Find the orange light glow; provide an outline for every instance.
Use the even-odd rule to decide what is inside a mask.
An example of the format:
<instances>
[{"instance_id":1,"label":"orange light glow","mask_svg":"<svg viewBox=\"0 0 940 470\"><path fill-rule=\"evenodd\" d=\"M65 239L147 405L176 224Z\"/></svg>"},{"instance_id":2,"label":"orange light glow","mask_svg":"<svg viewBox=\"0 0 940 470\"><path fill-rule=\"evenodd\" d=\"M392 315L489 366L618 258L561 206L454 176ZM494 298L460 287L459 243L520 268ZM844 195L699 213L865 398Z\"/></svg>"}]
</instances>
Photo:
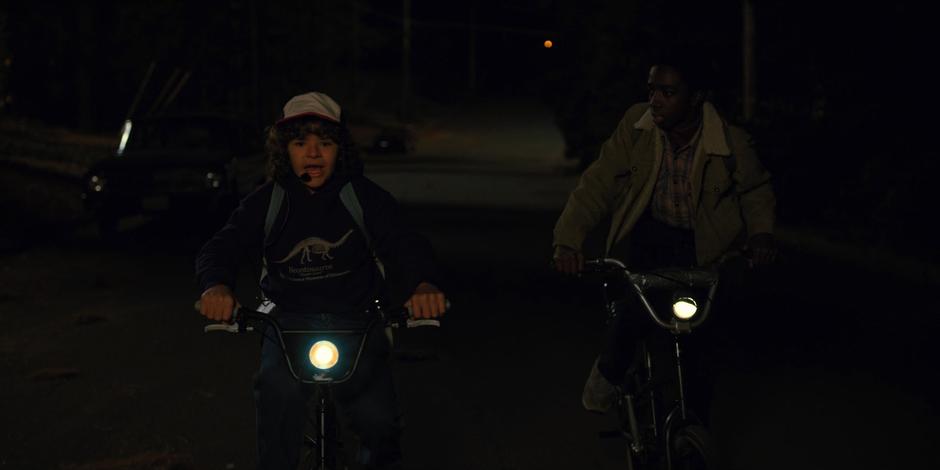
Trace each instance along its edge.
<instances>
[{"instance_id":1,"label":"orange light glow","mask_svg":"<svg viewBox=\"0 0 940 470\"><path fill-rule=\"evenodd\" d=\"M550 40L545 40L543 44L546 49L552 48L553 46L553 42Z\"/></svg>"}]
</instances>

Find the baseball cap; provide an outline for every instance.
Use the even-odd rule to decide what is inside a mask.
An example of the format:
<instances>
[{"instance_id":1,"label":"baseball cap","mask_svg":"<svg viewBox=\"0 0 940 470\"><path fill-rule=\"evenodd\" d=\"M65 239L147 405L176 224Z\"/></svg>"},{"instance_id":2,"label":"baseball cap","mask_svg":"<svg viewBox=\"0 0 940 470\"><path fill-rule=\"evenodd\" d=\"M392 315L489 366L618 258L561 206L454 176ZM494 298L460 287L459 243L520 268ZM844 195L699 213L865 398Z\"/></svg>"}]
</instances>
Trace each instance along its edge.
<instances>
[{"instance_id":1,"label":"baseball cap","mask_svg":"<svg viewBox=\"0 0 940 470\"><path fill-rule=\"evenodd\" d=\"M319 92L311 92L295 96L286 103L283 109L283 117L275 123L278 124L297 118L309 116L316 117L338 123L340 122L341 112L341 107L331 98L327 95Z\"/></svg>"}]
</instances>

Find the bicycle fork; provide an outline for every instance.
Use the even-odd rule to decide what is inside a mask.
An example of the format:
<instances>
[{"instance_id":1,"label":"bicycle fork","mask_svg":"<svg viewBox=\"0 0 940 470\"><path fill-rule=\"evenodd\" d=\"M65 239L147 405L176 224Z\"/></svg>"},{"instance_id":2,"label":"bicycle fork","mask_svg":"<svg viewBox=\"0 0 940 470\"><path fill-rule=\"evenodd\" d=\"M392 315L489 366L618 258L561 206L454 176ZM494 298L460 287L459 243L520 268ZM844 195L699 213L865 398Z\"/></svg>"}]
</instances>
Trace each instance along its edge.
<instances>
[{"instance_id":1,"label":"bicycle fork","mask_svg":"<svg viewBox=\"0 0 940 470\"><path fill-rule=\"evenodd\" d=\"M630 447L632 455L629 460L631 470L633 467L633 460L632 456L636 456L640 455L646 451L640 431L639 424L636 414L635 400L633 394L626 394L625 396L628 424L632 440ZM648 387L649 415L652 432L655 440L659 435L659 430L656 407L657 403L654 387ZM641 344L641 355L645 372L645 381L647 385L653 382L653 369L652 358L645 344Z\"/></svg>"},{"instance_id":2,"label":"bicycle fork","mask_svg":"<svg viewBox=\"0 0 940 470\"><path fill-rule=\"evenodd\" d=\"M317 438L318 448L318 468L322 469L326 469L327 461L326 444L326 400L325 393L320 393L318 399L318 404L317 408L318 420Z\"/></svg>"},{"instance_id":3,"label":"bicycle fork","mask_svg":"<svg viewBox=\"0 0 940 470\"><path fill-rule=\"evenodd\" d=\"M687 421L688 415L685 393L685 383L681 361L681 351L679 339L675 338L674 355L676 377L678 388L678 399L675 407L672 412L668 413L664 426L666 442L664 449L667 469L672 469L672 450L669 443L672 437L672 429L673 423L677 417L683 422ZM632 437L630 448L631 454L628 460L628 468L632 470L634 466L634 457L642 455L647 449L641 437L635 406L635 397L631 394L625 394L624 398L626 406L629 430ZM660 431L657 414L655 387L649 387L648 391L649 408L651 428L654 439L658 442ZM652 357L644 344L641 352L646 375L646 384L652 383L654 374Z\"/></svg>"},{"instance_id":4,"label":"bicycle fork","mask_svg":"<svg viewBox=\"0 0 940 470\"><path fill-rule=\"evenodd\" d=\"M675 419L675 414L678 410L681 424L687 422L688 416L685 395L685 385L681 360L681 349L678 335L675 339L674 356L679 397L677 405L675 409L667 415L665 426L665 446L666 470L672 470L673 466L673 455L672 442L674 427L672 423Z\"/></svg>"},{"instance_id":5,"label":"bicycle fork","mask_svg":"<svg viewBox=\"0 0 940 470\"><path fill-rule=\"evenodd\" d=\"M330 427L336 425L330 421L334 418L330 410L332 403L328 395L330 391L326 386L321 385L317 387L315 415L316 415L316 426L312 433L313 437L308 437L309 442L315 449L316 468L322 470L327 469L331 459L335 459L335 455L330 455L330 449L335 447L328 440L336 437L330 435Z\"/></svg>"}]
</instances>

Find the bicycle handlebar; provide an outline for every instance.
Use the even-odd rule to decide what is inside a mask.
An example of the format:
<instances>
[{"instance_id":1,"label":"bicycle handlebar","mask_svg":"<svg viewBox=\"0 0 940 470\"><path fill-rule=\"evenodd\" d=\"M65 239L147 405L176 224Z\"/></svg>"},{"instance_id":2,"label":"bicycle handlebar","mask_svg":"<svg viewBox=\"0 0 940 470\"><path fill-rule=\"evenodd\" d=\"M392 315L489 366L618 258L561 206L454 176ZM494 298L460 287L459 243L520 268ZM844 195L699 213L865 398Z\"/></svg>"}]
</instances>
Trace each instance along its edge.
<instances>
[{"instance_id":1,"label":"bicycle handlebar","mask_svg":"<svg viewBox=\"0 0 940 470\"><path fill-rule=\"evenodd\" d=\"M240 333L253 330L253 326L243 323L239 325L239 319L244 318L250 323L264 322L277 324L270 314L241 306L236 306L230 321L211 324L204 327L204 332L212 332L219 331L231 333ZM383 318L387 326L395 328L403 327L408 328L428 326L440 327L440 319L413 319L413 312L411 307L402 307L388 312L383 312ZM200 311L201 301L197 300L194 305L195 310ZM445 303L445 309L449 310L451 305L448 299Z\"/></svg>"},{"instance_id":2,"label":"bicycle handlebar","mask_svg":"<svg viewBox=\"0 0 940 470\"><path fill-rule=\"evenodd\" d=\"M629 271L627 267L622 261L612 258L585 259L585 268L595 268L599 271L620 272L636 293L645 309L655 323L664 328L674 332L686 332L702 324L708 316L713 298L719 281L717 270L713 269L695 267L685 268L668 268L634 273ZM708 287L707 298L702 312L694 317L693 321L681 320L672 315L672 322L663 321L650 304L645 294L646 289L657 289L668 288L679 289L680 288Z\"/></svg>"}]
</instances>

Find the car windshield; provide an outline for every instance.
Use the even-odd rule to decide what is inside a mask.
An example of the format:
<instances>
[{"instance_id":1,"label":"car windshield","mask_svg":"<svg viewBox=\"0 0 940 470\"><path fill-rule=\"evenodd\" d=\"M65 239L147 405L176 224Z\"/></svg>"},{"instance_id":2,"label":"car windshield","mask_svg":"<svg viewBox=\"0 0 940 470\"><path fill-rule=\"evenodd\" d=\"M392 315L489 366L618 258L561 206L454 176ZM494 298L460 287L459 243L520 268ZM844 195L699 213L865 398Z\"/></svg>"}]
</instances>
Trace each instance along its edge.
<instances>
[{"instance_id":1,"label":"car windshield","mask_svg":"<svg viewBox=\"0 0 940 470\"><path fill-rule=\"evenodd\" d=\"M228 151L239 147L245 137L236 126L224 121L196 120L164 120L146 120L133 122L124 153L129 153L172 150L189 152Z\"/></svg>"}]
</instances>

